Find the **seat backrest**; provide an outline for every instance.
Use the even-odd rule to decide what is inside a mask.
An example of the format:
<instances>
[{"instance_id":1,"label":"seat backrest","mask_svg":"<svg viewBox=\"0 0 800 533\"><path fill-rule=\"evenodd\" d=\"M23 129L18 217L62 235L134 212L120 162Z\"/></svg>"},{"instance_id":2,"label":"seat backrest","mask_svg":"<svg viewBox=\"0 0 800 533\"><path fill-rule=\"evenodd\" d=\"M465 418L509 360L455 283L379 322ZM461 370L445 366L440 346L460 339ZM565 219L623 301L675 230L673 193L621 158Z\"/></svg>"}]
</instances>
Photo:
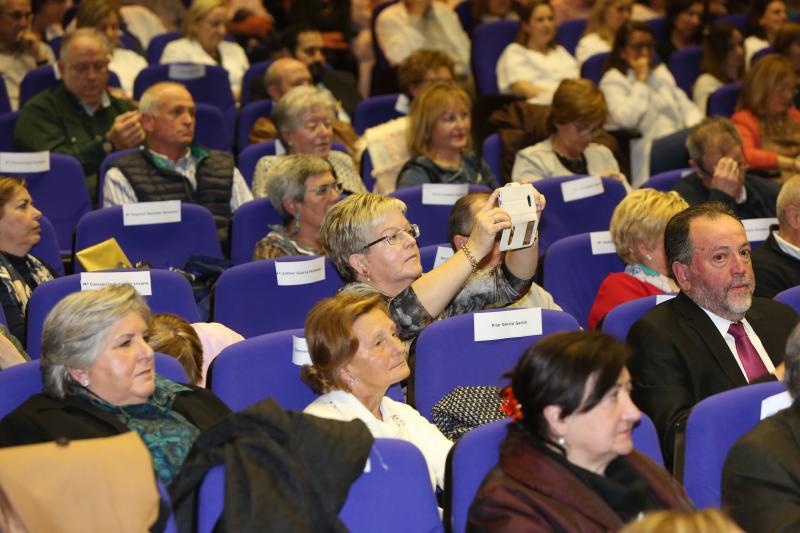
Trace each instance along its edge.
<instances>
[{"instance_id":1,"label":"seat backrest","mask_svg":"<svg viewBox=\"0 0 800 533\"><path fill-rule=\"evenodd\" d=\"M598 178L603 183L601 188L596 177L589 177L584 181L578 181L583 176L568 176L544 179L536 182L536 188L547 198L547 210L539 224L539 253L545 253L550 245L556 241L565 237L587 232L608 230L611 217L616 206L627 195L624 187L620 182L610 178ZM591 196L572 200L570 189L580 184L584 184L587 190L591 189Z\"/></svg>"},{"instance_id":2,"label":"seat backrest","mask_svg":"<svg viewBox=\"0 0 800 533\"><path fill-rule=\"evenodd\" d=\"M276 155L276 140L272 140L248 145L239 151L237 162L239 170L249 187L252 187L253 175L257 164L260 158L269 155Z\"/></svg>"},{"instance_id":3,"label":"seat backrest","mask_svg":"<svg viewBox=\"0 0 800 533\"><path fill-rule=\"evenodd\" d=\"M778 301L786 304L790 306L800 315L800 286L796 286L785 290L781 292L774 296L774 299Z\"/></svg>"},{"instance_id":4,"label":"seat backrest","mask_svg":"<svg viewBox=\"0 0 800 533\"><path fill-rule=\"evenodd\" d=\"M265 117L270 117L273 105L272 99L267 99L248 103L242 107L239 113L237 128L237 150L240 152L250 145L249 136L251 130L258 118Z\"/></svg>"},{"instance_id":5,"label":"seat backrest","mask_svg":"<svg viewBox=\"0 0 800 533\"><path fill-rule=\"evenodd\" d=\"M19 111L11 111L0 114L0 151L9 152L15 151L13 136L14 129L19 115Z\"/></svg>"},{"instance_id":6,"label":"seat backrest","mask_svg":"<svg viewBox=\"0 0 800 533\"><path fill-rule=\"evenodd\" d=\"M647 296L635 299L621 304L609 311L603 320L602 327L602 331L622 342L626 341L628 332L631 326L659 303L672 298L672 295L659 295L657 296Z\"/></svg>"},{"instance_id":7,"label":"seat backrest","mask_svg":"<svg viewBox=\"0 0 800 533\"><path fill-rule=\"evenodd\" d=\"M252 260L255 244L269 232L269 225L283 224L283 220L274 208L269 198L258 198L241 206L234 212L231 227L231 261L236 265L247 263Z\"/></svg>"},{"instance_id":8,"label":"seat backrest","mask_svg":"<svg viewBox=\"0 0 800 533\"><path fill-rule=\"evenodd\" d=\"M690 99L692 96L692 88L696 80L700 74L700 65L702 58L702 46L690 46L676 51L670 57L668 65L669 69L673 75L677 84L687 95Z\"/></svg>"},{"instance_id":9,"label":"seat backrest","mask_svg":"<svg viewBox=\"0 0 800 533\"><path fill-rule=\"evenodd\" d=\"M27 307L27 349L32 358L38 358L40 353L42 328L47 315L57 303L70 294L81 291L81 274L73 274L43 283L34 289ZM165 312L179 315L191 323L199 321L199 316L195 303L191 287L186 278L176 272L164 270L149 270L152 294L144 297L153 313Z\"/></svg>"},{"instance_id":10,"label":"seat backrest","mask_svg":"<svg viewBox=\"0 0 800 533\"><path fill-rule=\"evenodd\" d=\"M544 287L564 310L571 315L584 327L588 327L588 315L600 285L608 273L622 271L625 265L614 251L598 248L595 255L592 250L592 235L587 233L568 237L555 242L549 247L544 259ZM596 241L610 241L610 236L606 233L602 236L599 231L595 237Z\"/></svg>"},{"instance_id":11,"label":"seat backrest","mask_svg":"<svg viewBox=\"0 0 800 533\"><path fill-rule=\"evenodd\" d=\"M495 310L464 314L435 322L423 330L416 344L416 366L414 374L414 396L417 410L430 421L433 404L459 386L499 386L504 384L503 374L512 368L525 349L544 335L560 331L576 331L580 328L574 318L563 312L536 308L520 310ZM483 319L501 322L512 315L515 321L528 320L531 334L523 336L493 340L475 341L475 335L479 332L474 323ZM541 334L533 334L537 320L541 325Z\"/></svg>"},{"instance_id":12,"label":"seat backrest","mask_svg":"<svg viewBox=\"0 0 800 533\"><path fill-rule=\"evenodd\" d=\"M464 32L470 35L475 24L475 21L473 15L473 1L469 0L463 0L454 7L454 9Z\"/></svg>"},{"instance_id":13,"label":"seat backrest","mask_svg":"<svg viewBox=\"0 0 800 533\"><path fill-rule=\"evenodd\" d=\"M126 206L117 206L99 209L88 213L81 218L76 228L75 250L79 251L114 237L132 264L140 261L148 264L155 268L183 267L191 255L204 255L219 258L223 257L212 213L206 208L200 205L181 202L181 222L125 226L123 212ZM75 272L82 272L83 268L79 261L75 261Z\"/></svg>"},{"instance_id":14,"label":"seat backrest","mask_svg":"<svg viewBox=\"0 0 800 533\"><path fill-rule=\"evenodd\" d=\"M363 135L364 131L369 128L399 117L404 114L396 110L396 105L399 94L388 94L386 95L374 96L360 101L355 109L353 120L353 126L355 130L359 135Z\"/></svg>"},{"instance_id":15,"label":"seat backrest","mask_svg":"<svg viewBox=\"0 0 800 533\"><path fill-rule=\"evenodd\" d=\"M776 53L774 47L770 46L761 49L754 53L751 58L750 65L750 69L763 57L767 55L772 53Z\"/></svg>"},{"instance_id":16,"label":"seat backrest","mask_svg":"<svg viewBox=\"0 0 800 533\"><path fill-rule=\"evenodd\" d=\"M684 176L694 171L690 168L684 168L667 171L651 176L646 182L642 184L640 188L651 188L659 191L666 192L672 191L677 183Z\"/></svg>"},{"instance_id":17,"label":"seat backrest","mask_svg":"<svg viewBox=\"0 0 800 533\"><path fill-rule=\"evenodd\" d=\"M716 116L731 117L735 111L742 85L740 81L724 85L709 95L707 106L707 115L710 117Z\"/></svg>"},{"instance_id":18,"label":"seat backrest","mask_svg":"<svg viewBox=\"0 0 800 533\"><path fill-rule=\"evenodd\" d=\"M55 229L60 250L64 253L71 253L73 231L81 217L91 209L91 203L82 166L74 157L56 153L50 153L50 170L43 172L21 174L17 173L10 174L25 179L28 190L36 207L49 219Z\"/></svg>"},{"instance_id":19,"label":"seat backrest","mask_svg":"<svg viewBox=\"0 0 800 533\"><path fill-rule=\"evenodd\" d=\"M500 184L504 184L508 182L508 178L502 174L502 143L499 133L493 133L484 140L482 147L482 157L494 174Z\"/></svg>"},{"instance_id":20,"label":"seat backrest","mask_svg":"<svg viewBox=\"0 0 800 533\"><path fill-rule=\"evenodd\" d=\"M60 77L56 72L57 66L54 64L34 68L26 73L20 84L19 108L21 109L26 102L39 93L49 88L57 86L60 81ZM119 78L113 71L109 71L109 75L108 86L120 88L121 84Z\"/></svg>"},{"instance_id":21,"label":"seat backrest","mask_svg":"<svg viewBox=\"0 0 800 533\"><path fill-rule=\"evenodd\" d=\"M646 22L652 29L657 42L662 42L668 40L667 29L667 19L664 15L660 17L655 17L647 20Z\"/></svg>"},{"instance_id":22,"label":"seat backrest","mask_svg":"<svg viewBox=\"0 0 800 533\"><path fill-rule=\"evenodd\" d=\"M496 66L501 55L505 48L514 41L519 27L519 22L505 20L501 21L479 24L474 28L472 38L472 67L479 95L486 96L499 94L496 70Z\"/></svg>"},{"instance_id":23,"label":"seat backrest","mask_svg":"<svg viewBox=\"0 0 800 533\"><path fill-rule=\"evenodd\" d=\"M424 188L431 186L435 187L439 184L427 184L396 190L388 195L403 200L407 207L405 215L409 222L419 225L421 234L417 240L418 246L426 246L448 241L447 229L449 216L452 206L458 198L453 195L451 204L447 205L424 204ZM464 193L469 192L488 191L489 189L483 186L470 184Z\"/></svg>"},{"instance_id":24,"label":"seat backrest","mask_svg":"<svg viewBox=\"0 0 800 533\"><path fill-rule=\"evenodd\" d=\"M757 425L760 420L762 399L785 391L785 385L781 382L767 382L734 389L711 396L696 404L689 414L686 427L684 478L684 487L697 508L720 507L720 486L723 463L730 449L738 439Z\"/></svg>"},{"instance_id":25,"label":"seat backrest","mask_svg":"<svg viewBox=\"0 0 800 533\"><path fill-rule=\"evenodd\" d=\"M0 115L7 113L12 111L10 101L5 82L4 77L0 73Z\"/></svg>"},{"instance_id":26,"label":"seat backrest","mask_svg":"<svg viewBox=\"0 0 800 533\"><path fill-rule=\"evenodd\" d=\"M609 52L602 52L590 56L581 66L581 77L590 80L596 84L594 85L599 85L600 81L602 78L604 65L606 60L610 54Z\"/></svg>"},{"instance_id":27,"label":"seat backrest","mask_svg":"<svg viewBox=\"0 0 800 533\"><path fill-rule=\"evenodd\" d=\"M429 272L434 268L437 257L440 253L447 254L445 253L453 254L452 246L448 243L441 243L432 245L424 246L419 248L420 258L423 270L423 272Z\"/></svg>"},{"instance_id":28,"label":"seat backrest","mask_svg":"<svg viewBox=\"0 0 800 533\"><path fill-rule=\"evenodd\" d=\"M376 180L372 173L373 167L368 149L363 151L361 158L361 164L360 173L365 186L366 190L371 192L374 189Z\"/></svg>"},{"instance_id":29,"label":"seat backrest","mask_svg":"<svg viewBox=\"0 0 800 533\"><path fill-rule=\"evenodd\" d=\"M52 223L43 215L39 221L40 225L40 241L31 249L30 253L43 261L55 270L61 277L65 274L56 233Z\"/></svg>"},{"instance_id":30,"label":"seat backrest","mask_svg":"<svg viewBox=\"0 0 800 533\"><path fill-rule=\"evenodd\" d=\"M240 104L242 108L251 102L251 88L256 79L263 79L268 68L272 64L273 60L266 60L251 64L246 70L242 79L242 84L240 92Z\"/></svg>"},{"instance_id":31,"label":"seat backrest","mask_svg":"<svg viewBox=\"0 0 800 533\"><path fill-rule=\"evenodd\" d=\"M231 151L233 142L232 131L227 128L225 116L221 110L215 106L199 101L196 105L196 122L194 142L202 146L216 150Z\"/></svg>"},{"instance_id":32,"label":"seat backrest","mask_svg":"<svg viewBox=\"0 0 800 533\"><path fill-rule=\"evenodd\" d=\"M567 50L570 54L574 56L577 45L586 30L587 19L579 18L565 21L558 25L556 36L556 42Z\"/></svg>"},{"instance_id":33,"label":"seat backrest","mask_svg":"<svg viewBox=\"0 0 800 533\"><path fill-rule=\"evenodd\" d=\"M323 259L323 265L318 263L319 257L302 256L263 260L239 265L223 272L216 283L214 301L214 320L226 325L247 338L271 332L303 327L307 313L317 302L334 294L344 284L330 260ZM280 283L311 281L310 283L280 286L278 272L291 270L311 272L294 278L293 274L280 274ZM309 261L316 261L307 266L300 264ZM271 312L277 305L281 312Z\"/></svg>"},{"instance_id":34,"label":"seat backrest","mask_svg":"<svg viewBox=\"0 0 800 533\"><path fill-rule=\"evenodd\" d=\"M744 36L748 33L747 22L747 13L743 12L739 13L731 13L717 16L714 20L714 23L726 23L731 24L737 27Z\"/></svg>"},{"instance_id":35,"label":"seat backrest","mask_svg":"<svg viewBox=\"0 0 800 533\"><path fill-rule=\"evenodd\" d=\"M155 65L159 63L164 49L169 42L180 39L182 35L178 32L167 32L162 34L154 36L150 41L147 47L147 60L150 65Z\"/></svg>"}]
</instances>

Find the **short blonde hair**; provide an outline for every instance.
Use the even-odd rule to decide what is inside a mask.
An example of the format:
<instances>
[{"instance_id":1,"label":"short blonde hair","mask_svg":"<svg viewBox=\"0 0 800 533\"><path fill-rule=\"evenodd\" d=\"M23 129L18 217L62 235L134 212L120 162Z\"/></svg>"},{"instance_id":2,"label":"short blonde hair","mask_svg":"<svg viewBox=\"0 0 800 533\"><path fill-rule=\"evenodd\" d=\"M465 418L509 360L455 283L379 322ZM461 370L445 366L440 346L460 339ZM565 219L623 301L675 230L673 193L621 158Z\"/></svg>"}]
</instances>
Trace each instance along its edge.
<instances>
[{"instance_id":1,"label":"short blonde hair","mask_svg":"<svg viewBox=\"0 0 800 533\"><path fill-rule=\"evenodd\" d=\"M629 194L618 204L613 213L610 223L610 233L619 257L627 264L634 264L642 262L637 248L637 244L643 244L649 248L653 247L664 234L665 227L671 217L689 207L687 203L676 191L664 192L646 188L633 191Z\"/></svg>"},{"instance_id":2,"label":"short blonde hair","mask_svg":"<svg viewBox=\"0 0 800 533\"><path fill-rule=\"evenodd\" d=\"M789 60L783 56L776 54L768 54L756 62L747 73L743 82L739 103L739 108L749 110L759 117L763 116L765 111L767 98L776 88L780 83L789 80L794 85L796 78L794 68Z\"/></svg>"},{"instance_id":3,"label":"short blonde hair","mask_svg":"<svg viewBox=\"0 0 800 533\"><path fill-rule=\"evenodd\" d=\"M471 115L471 101L469 95L462 89L452 82L439 82L428 87L413 100L409 115L409 125L406 135L407 146L412 156L430 155L430 143L433 131L437 121L454 105L460 105L467 113Z\"/></svg>"},{"instance_id":4,"label":"short blonde hair","mask_svg":"<svg viewBox=\"0 0 800 533\"><path fill-rule=\"evenodd\" d=\"M190 6L186 13L182 30L182 34L187 38L192 39L196 39L196 34L194 30L194 25L204 19L211 12L215 9L220 8L226 9L223 0L194 0Z\"/></svg>"},{"instance_id":5,"label":"short blonde hair","mask_svg":"<svg viewBox=\"0 0 800 533\"><path fill-rule=\"evenodd\" d=\"M708 508L701 511L681 511L667 510L648 513L641 519L630 523L622 529L619 533L656 533L666 531L673 533L729 533L735 524L720 510L713 508Z\"/></svg>"},{"instance_id":6,"label":"short blonde hair","mask_svg":"<svg viewBox=\"0 0 800 533\"><path fill-rule=\"evenodd\" d=\"M405 203L398 199L374 193L359 193L351 195L331 207L325 215L320 230L320 240L326 255L331 259L343 279L347 282L356 281L358 273L354 271L349 262L349 258L352 254L361 252L368 243L369 235L378 226L393 212L405 213L406 209Z\"/></svg>"}]
</instances>

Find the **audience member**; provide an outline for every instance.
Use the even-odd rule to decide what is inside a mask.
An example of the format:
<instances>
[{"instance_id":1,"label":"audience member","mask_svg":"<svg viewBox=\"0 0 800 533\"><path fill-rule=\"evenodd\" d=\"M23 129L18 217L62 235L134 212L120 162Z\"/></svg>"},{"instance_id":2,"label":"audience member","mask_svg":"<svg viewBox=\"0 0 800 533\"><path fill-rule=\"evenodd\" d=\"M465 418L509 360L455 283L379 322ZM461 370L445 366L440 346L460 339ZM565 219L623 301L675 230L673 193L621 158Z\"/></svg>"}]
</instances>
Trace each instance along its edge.
<instances>
[{"instance_id":1,"label":"audience member","mask_svg":"<svg viewBox=\"0 0 800 533\"><path fill-rule=\"evenodd\" d=\"M499 266L489 270L481 270L478 263L493 249L496 236L511 225L509 214L495 205L500 190L496 190L478 213L467 243L454 253L452 257L430 272L423 274L416 239L420 229L404 217L405 205L401 200L372 193L352 195L330 208L323 222L320 237L325 251L350 289L360 293L380 293L389 300L390 315L397 325L399 337L406 342L415 339L424 328L435 320L483 309L488 306L501 307L516 301L528 289L536 268L539 253L536 246L510 251ZM537 210L544 208L544 198L537 193Z\"/></svg>"},{"instance_id":2,"label":"audience member","mask_svg":"<svg viewBox=\"0 0 800 533\"><path fill-rule=\"evenodd\" d=\"M283 156L267 171L265 179L266 193L276 211L280 214L284 222L284 225L270 225L268 234L256 243L253 254L253 260L302 255L321 255L320 228L326 211L339 200L342 190L341 184L337 183L330 166L326 161L316 156L297 154Z\"/></svg>"},{"instance_id":3,"label":"audience member","mask_svg":"<svg viewBox=\"0 0 800 533\"><path fill-rule=\"evenodd\" d=\"M62 25L62 21L69 6L65 0L32 0L31 4L33 16L31 29L38 36L41 41L47 41L64 35L64 29Z\"/></svg>"},{"instance_id":4,"label":"audience member","mask_svg":"<svg viewBox=\"0 0 800 533\"><path fill-rule=\"evenodd\" d=\"M774 44L777 33L782 25L786 23L788 19L786 3L782 0L754 0L750 5L747 21L749 35L745 40L745 59L746 69L750 68L753 56L756 52Z\"/></svg>"},{"instance_id":5,"label":"audience member","mask_svg":"<svg viewBox=\"0 0 800 533\"><path fill-rule=\"evenodd\" d=\"M668 64L673 52L701 44L702 25L705 14L704 2L700 0L671 0L667 5L666 25L667 39L658 42L656 49L658 56L664 64Z\"/></svg>"},{"instance_id":6,"label":"audience member","mask_svg":"<svg viewBox=\"0 0 800 533\"><path fill-rule=\"evenodd\" d=\"M692 99L702 113L707 113L707 102L710 95L724 85L741 80L744 72L744 56L743 37L741 32L735 25L726 23L715 23L711 27L708 35L703 43L703 52L700 69L701 73L693 85Z\"/></svg>"},{"instance_id":7,"label":"audience member","mask_svg":"<svg viewBox=\"0 0 800 533\"><path fill-rule=\"evenodd\" d=\"M611 53L605 66L606 70L600 84L608 105L610 116L609 125L618 128L638 130L642 136L631 141L631 184L638 186L646 181L650 174L649 164L652 145L654 140L680 132L698 123L704 116L677 85L672 75L664 64L655 65L654 47L656 43L653 31L649 25L642 22L630 21L621 27L616 36Z\"/></svg>"},{"instance_id":8,"label":"audience member","mask_svg":"<svg viewBox=\"0 0 800 533\"><path fill-rule=\"evenodd\" d=\"M62 43L59 67L62 83L35 96L21 109L14 133L14 146L19 151L51 151L72 156L79 160L85 173L90 196L96 198L98 170L103 159L111 152L134 147L143 142L144 134L138 112L132 102L116 98L107 92L108 72L110 48L105 37L95 28L81 28L66 35Z\"/></svg>"},{"instance_id":9,"label":"audience member","mask_svg":"<svg viewBox=\"0 0 800 533\"><path fill-rule=\"evenodd\" d=\"M34 206L24 180L10 177L0 177L0 282L3 286L0 292L0 301L10 332L24 343L26 338L26 308L32 292L37 286L57 276L53 268L29 253L40 240L40 221L42 214Z\"/></svg>"},{"instance_id":10,"label":"audience member","mask_svg":"<svg viewBox=\"0 0 800 533\"><path fill-rule=\"evenodd\" d=\"M593 0L553 0L549 2L553 8L556 24L559 25L570 20L581 19L586 19L589 15L593 4ZM524 6L530 4L530 0L524 0L520 3Z\"/></svg>"},{"instance_id":11,"label":"audience member","mask_svg":"<svg viewBox=\"0 0 800 533\"><path fill-rule=\"evenodd\" d=\"M258 162L253 175L252 189L255 197L267 196L266 183L266 175L271 165L278 161L285 153L313 155L323 158L331 165L335 178L347 192L362 192L366 190L350 156L340 151L331 149L333 137L333 125L336 115L336 103L328 91L306 86L300 86L292 89L287 93L273 106L272 119L278 129L280 144L275 155L264 156Z\"/></svg>"},{"instance_id":12,"label":"audience member","mask_svg":"<svg viewBox=\"0 0 800 533\"><path fill-rule=\"evenodd\" d=\"M782 55L790 61L794 69L798 84L800 84L800 24L791 21L784 24L780 29L777 34L773 48L775 53ZM798 101L798 97L796 94L795 99L795 107L797 107Z\"/></svg>"},{"instance_id":13,"label":"audience member","mask_svg":"<svg viewBox=\"0 0 800 533\"><path fill-rule=\"evenodd\" d=\"M666 226L664 241L668 265L681 290L676 297L655 307L631 327L627 341L635 351L629 367L634 379L634 398L653 421L659 433L666 461L671 464L680 443L688 414L695 404L708 396L753 382L781 378L785 369L782 364L785 342L799 317L790 307L772 300L752 297L755 283L750 254L750 246L742 224L724 204L711 202L691 207L672 217Z\"/></svg>"},{"instance_id":14,"label":"audience member","mask_svg":"<svg viewBox=\"0 0 800 533\"><path fill-rule=\"evenodd\" d=\"M395 188L399 171L410 157L406 140L409 122L407 116L410 104L422 91L433 83L454 81L455 73L454 61L446 54L436 50L421 49L411 53L401 64L398 70L398 82L402 92L397 101L395 109L405 115L366 130L359 144L369 151L370 160L373 168L372 175L376 180L373 192L385 194L392 192Z\"/></svg>"},{"instance_id":15,"label":"audience member","mask_svg":"<svg viewBox=\"0 0 800 533\"><path fill-rule=\"evenodd\" d=\"M598 290L589 315L589 327L593 329L600 327L607 313L622 303L642 297L663 294L672 294L678 292L678 287L671 277L664 248L664 230L667 223L673 216L687 208L688 204L675 192L662 192L647 188L632 191L614 210L610 223L610 233L617 253L625 264L624 272L610 273L603 281Z\"/></svg>"},{"instance_id":16,"label":"audience member","mask_svg":"<svg viewBox=\"0 0 800 533\"><path fill-rule=\"evenodd\" d=\"M469 531L617 531L627 522L650 510L665 509L689 511L692 506L682 487L662 468L633 448L632 431L642 415L631 399L631 376L626 366L630 352L624 345L599 332L563 332L547 336L527 349L510 373L511 385L505 392L506 408L514 419L500 448L499 462L486 476L469 510Z\"/></svg>"},{"instance_id":17,"label":"audience member","mask_svg":"<svg viewBox=\"0 0 800 533\"><path fill-rule=\"evenodd\" d=\"M623 528L619 533L659 533L669 531L675 533L744 533L720 510L713 508L707 508L700 511L663 511L649 512L639 519L635 519Z\"/></svg>"},{"instance_id":18,"label":"audience member","mask_svg":"<svg viewBox=\"0 0 800 533\"><path fill-rule=\"evenodd\" d=\"M385 396L389 387L409 377L408 353L405 344L398 338L395 324L389 316L386 302L377 293L366 297L356 293L343 292L319 302L308 314L305 324L305 335L312 364L302 366L301 377L319 397L304 409L304 413L321 417L345 421L358 419L364 422L375 438L393 438L409 441L418 448L426 460L432 483L445 488L445 463L452 444L438 429L407 404L395 401Z\"/></svg>"},{"instance_id":19,"label":"audience member","mask_svg":"<svg viewBox=\"0 0 800 533\"><path fill-rule=\"evenodd\" d=\"M534 0L522 9L519 30L515 42L507 46L501 55L496 66L498 86L501 93L526 97L531 104L550 104L555 91L562 79L579 78L578 65L574 58L561 46L556 43L556 26L552 6L545 0Z\"/></svg>"},{"instance_id":20,"label":"audience member","mask_svg":"<svg viewBox=\"0 0 800 533\"><path fill-rule=\"evenodd\" d=\"M468 93L452 83L442 82L430 86L415 99L411 108L406 140L412 158L401 168L397 181L398 189L429 183L465 183L482 184L492 188L497 187L497 180L484 160L471 151L471 103Z\"/></svg>"},{"instance_id":21,"label":"audience member","mask_svg":"<svg viewBox=\"0 0 800 533\"><path fill-rule=\"evenodd\" d=\"M145 50L154 36L170 31L180 31L186 15L186 8L181 0L122 0L120 11L122 18L122 26L126 27L126 32L133 36Z\"/></svg>"},{"instance_id":22,"label":"audience member","mask_svg":"<svg viewBox=\"0 0 800 533\"><path fill-rule=\"evenodd\" d=\"M756 278L755 296L772 298L781 291L800 285L800 176L796 176L783 184L777 197L776 207L778 223L770 228L770 233L766 241L753 251L753 265Z\"/></svg>"},{"instance_id":23,"label":"audience member","mask_svg":"<svg viewBox=\"0 0 800 533\"><path fill-rule=\"evenodd\" d=\"M224 40L228 19L226 6L222 0L194 0L188 10L182 32L184 37L166 44L159 63L169 63L184 62L220 66L228 72L232 92L237 100L240 92L243 76L249 66L249 62L243 48L236 43Z\"/></svg>"},{"instance_id":24,"label":"audience member","mask_svg":"<svg viewBox=\"0 0 800 533\"><path fill-rule=\"evenodd\" d=\"M106 173L102 196L104 207L150 201L179 200L204 206L212 212L221 241L226 242L230 215L242 204L253 199L252 194L229 153L205 148L193 143L195 131L195 105L190 93L183 85L172 82L161 82L150 87L143 93L140 103L141 122L146 133L146 149L115 159Z\"/></svg>"},{"instance_id":25,"label":"audience member","mask_svg":"<svg viewBox=\"0 0 800 533\"><path fill-rule=\"evenodd\" d=\"M721 487L722 503L741 528L750 533L771 533L779 531L792 531L800 526L800 504L797 499L800 491L800 409L800 329L796 327L787 341L785 355L785 381L787 390L793 401L791 406L763 420L752 430L737 441L729 451L723 467Z\"/></svg>"},{"instance_id":26,"label":"audience member","mask_svg":"<svg viewBox=\"0 0 800 533\"><path fill-rule=\"evenodd\" d=\"M420 49L440 50L454 59L457 75L470 75L470 53L471 47L469 38L463 30L456 13L441 2L430 0L402 0L384 9L377 17L375 31L378 45L392 66L397 66L413 52Z\"/></svg>"},{"instance_id":27,"label":"audience member","mask_svg":"<svg viewBox=\"0 0 800 533\"><path fill-rule=\"evenodd\" d=\"M718 201L728 205L740 219L771 217L775 217L775 203L780 187L767 179L747 173L748 166L745 160L741 138L738 131L729 119L723 117L705 118L687 137L686 144L690 157L690 164L694 171L680 179L673 188L692 206L709 201Z\"/></svg>"},{"instance_id":28,"label":"audience member","mask_svg":"<svg viewBox=\"0 0 800 533\"><path fill-rule=\"evenodd\" d=\"M150 313L146 303L130 285L113 285L100 290L74 293L61 300L47 316L42 335L41 369L44 392L33 395L0 422L0 446L13 446L65 439L72 440L113 436L129 431L137 431L150 451L156 478L167 486L179 470L193 443L200 433L229 415L231 411L216 396L198 387L176 383L155 374L153 350L146 344L147 323Z\"/></svg>"},{"instance_id":29,"label":"audience member","mask_svg":"<svg viewBox=\"0 0 800 533\"><path fill-rule=\"evenodd\" d=\"M578 42L575 52L575 56L579 66L592 56L601 53L610 52L616 33L621 26L631 18L632 0L596 0L588 17L585 33Z\"/></svg>"},{"instance_id":30,"label":"audience member","mask_svg":"<svg viewBox=\"0 0 800 533\"><path fill-rule=\"evenodd\" d=\"M450 244L453 250L458 250L467 244L477 215L486 204L490 197L490 192L475 192L463 196L456 201L451 211L448 222L448 235ZM534 281L528 292L518 300L507 307L518 308L530 308L535 307L560 311L563 309L554 300L551 294ZM505 252L500 252L499 247L500 242L496 240L493 249L478 264L481 270L492 269L500 265L504 260Z\"/></svg>"},{"instance_id":31,"label":"audience member","mask_svg":"<svg viewBox=\"0 0 800 533\"><path fill-rule=\"evenodd\" d=\"M505 20L518 20L519 16L515 9L515 2L512 0L474 0L472 3L472 16L475 24L487 23Z\"/></svg>"},{"instance_id":32,"label":"audience member","mask_svg":"<svg viewBox=\"0 0 800 533\"><path fill-rule=\"evenodd\" d=\"M31 30L30 25L32 14L30 0L0 0L0 73L2 73L12 110L16 111L19 107L19 94L21 82L27 72L39 66L54 63L55 58L51 49Z\"/></svg>"},{"instance_id":33,"label":"audience member","mask_svg":"<svg viewBox=\"0 0 800 533\"><path fill-rule=\"evenodd\" d=\"M746 162L753 169L780 169L781 176L780 181L784 181L800 171L800 162L797 158L800 153L800 112L794 106L794 98L797 87L797 77L789 60L777 54L769 54L758 61L746 74L740 96L738 109L731 118L741 134Z\"/></svg>"},{"instance_id":34,"label":"audience member","mask_svg":"<svg viewBox=\"0 0 800 533\"><path fill-rule=\"evenodd\" d=\"M620 171L618 163L610 149L604 145L593 141L596 133L601 130L608 117L608 108L603 94L590 80L580 79L562 81L553 97L553 102L548 114L547 125L550 135L547 139L517 152L512 173L512 181L535 180L570 175L592 175L613 177L629 187L627 180Z\"/></svg>"},{"instance_id":35,"label":"audience member","mask_svg":"<svg viewBox=\"0 0 800 533\"><path fill-rule=\"evenodd\" d=\"M632 9L631 19L637 21L646 21L666 17L666 11L669 0L635 0Z\"/></svg>"},{"instance_id":36,"label":"audience member","mask_svg":"<svg viewBox=\"0 0 800 533\"><path fill-rule=\"evenodd\" d=\"M109 65L109 70L115 73L120 80L123 91L127 96L132 97L134 82L139 72L148 66L147 62L142 56L131 50L124 48L119 41L121 15L117 4L112 0L82 0L78 8L76 16L76 24L77 28L86 27L94 27L105 35L112 49L111 58Z\"/></svg>"}]
</instances>

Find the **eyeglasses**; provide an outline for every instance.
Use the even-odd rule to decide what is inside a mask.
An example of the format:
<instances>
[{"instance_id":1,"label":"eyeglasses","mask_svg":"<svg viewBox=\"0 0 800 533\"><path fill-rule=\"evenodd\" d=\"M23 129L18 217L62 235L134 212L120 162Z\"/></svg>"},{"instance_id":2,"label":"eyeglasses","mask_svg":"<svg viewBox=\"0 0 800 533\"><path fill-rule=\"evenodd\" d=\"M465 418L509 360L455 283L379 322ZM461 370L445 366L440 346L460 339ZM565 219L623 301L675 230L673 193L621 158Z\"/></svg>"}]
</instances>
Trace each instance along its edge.
<instances>
[{"instance_id":1,"label":"eyeglasses","mask_svg":"<svg viewBox=\"0 0 800 533\"><path fill-rule=\"evenodd\" d=\"M374 245L384 241L386 241L390 246L398 243L407 236L409 236L416 240L420 234L419 226L416 224L412 224L408 227L397 231L389 235L382 236L363 247L363 250L366 250Z\"/></svg>"},{"instance_id":2,"label":"eyeglasses","mask_svg":"<svg viewBox=\"0 0 800 533\"><path fill-rule=\"evenodd\" d=\"M333 191L338 195L342 193L343 189L343 184L336 182L329 184L323 185L319 187L311 189L307 189L306 192L315 194L318 196L323 197L329 195Z\"/></svg>"},{"instance_id":3,"label":"eyeglasses","mask_svg":"<svg viewBox=\"0 0 800 533\"><path fill-rule=\"evenodd\" d=\"M34 14L30 11L25 12L23 11L10 11L4 13L15 21L18 21L30 19Z\"/></svg>"}]
</instances>

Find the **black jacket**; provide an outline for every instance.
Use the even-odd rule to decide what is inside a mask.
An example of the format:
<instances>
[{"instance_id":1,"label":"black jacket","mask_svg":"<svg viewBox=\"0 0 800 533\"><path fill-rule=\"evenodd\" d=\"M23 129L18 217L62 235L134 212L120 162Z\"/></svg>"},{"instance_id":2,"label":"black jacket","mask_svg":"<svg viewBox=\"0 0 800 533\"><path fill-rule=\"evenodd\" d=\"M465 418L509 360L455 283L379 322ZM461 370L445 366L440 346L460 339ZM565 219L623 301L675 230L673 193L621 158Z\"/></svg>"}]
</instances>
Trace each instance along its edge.
<instances>
[{"instance_id":1,"label":"black jacket","mask_svg":"<svg viewBox=\"0 0 800 533\"><path fill-rule=\"evenodd\" d=\"M742 204L737 204L734 198L719 190L706 188L701 179L696 173L691 173L677 182L674 188L690 205L696 205L710 201L719 201L729 206L740 219L772 217L776 216L776 204L777 196L780 190L780 186L767 179L748 174L745 179L746 201Z\"/></svg>"},{"instance_id":2,"label":"black jacket","mask_svg":"<svg viewBox=\"0 0 800 533\"><path fill-rule=\"evenodd\" d=\"M779 246L773 234L779 226L772 226L767 240L752 252L752 262L755 275L756 286L754 295L772 299L777 293L800 284L800 260L785 253Z\"/></svg>"}]
</instances>

